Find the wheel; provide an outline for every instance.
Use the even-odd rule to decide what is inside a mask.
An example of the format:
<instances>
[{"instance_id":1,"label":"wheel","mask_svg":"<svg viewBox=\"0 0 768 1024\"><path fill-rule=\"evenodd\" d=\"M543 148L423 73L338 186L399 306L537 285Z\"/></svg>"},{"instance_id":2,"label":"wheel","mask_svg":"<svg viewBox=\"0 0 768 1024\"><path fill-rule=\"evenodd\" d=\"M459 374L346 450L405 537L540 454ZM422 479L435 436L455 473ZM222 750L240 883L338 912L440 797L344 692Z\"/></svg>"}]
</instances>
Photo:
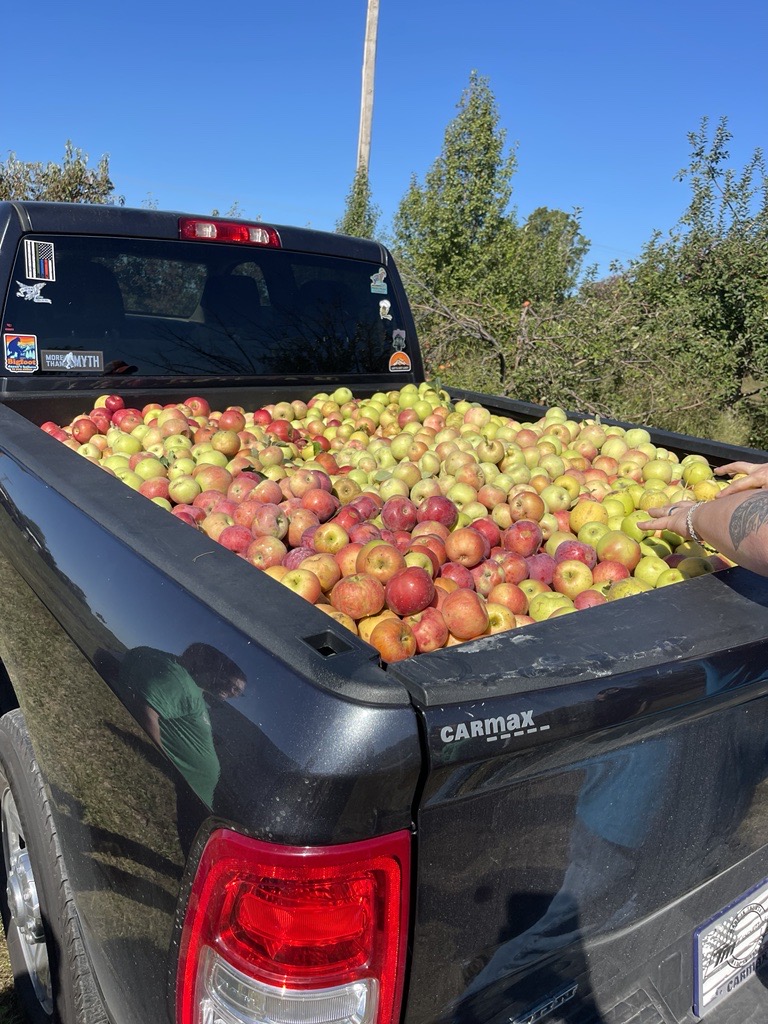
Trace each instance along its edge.
<instances>
[{"instance_id":1,"label":"wheel","mask_svg":"<svg viewBox=\"0 0 768 1024\"><path fill-rule=\"evenodd\" d=\"M0 719L0 823L2 834L2 860L0 864L0 906L18 997L30 1020L38 1024L106 1024L106 1018L85 954L71 892L45 786L36 761L21 710L13 710Z\"/></svg>"}]
</instances>

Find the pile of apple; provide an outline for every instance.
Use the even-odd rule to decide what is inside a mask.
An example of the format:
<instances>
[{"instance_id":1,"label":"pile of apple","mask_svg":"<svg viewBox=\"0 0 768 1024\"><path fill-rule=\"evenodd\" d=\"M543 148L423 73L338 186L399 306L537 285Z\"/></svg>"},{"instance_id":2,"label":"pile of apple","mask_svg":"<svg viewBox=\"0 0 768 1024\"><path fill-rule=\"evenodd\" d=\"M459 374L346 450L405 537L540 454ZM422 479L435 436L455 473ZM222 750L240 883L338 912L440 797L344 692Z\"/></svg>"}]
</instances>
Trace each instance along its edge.
<instances>
[{"instance_id":1,"label":"pile of apple","mask_svg":"<svg viewBox=\"0 0 768 1024\"><path fill-rule=\"evenodd\" d=\"M679 456L652 443L648 431L570 419L562 408L551 408L537 422L520 422L464 400L452 405L446 393L422 383L360 399L346 388L316 395L309 401L278 402L250 412L237 406L215 411L203 397L190 397L184 403L129 408L120 395L104 395L66 426L47 421L41 429L307 600L373 645L385 663L548 619L677 582L731 565L724 557L669 532L639 530L650 508L685 499L711 499L724 486L701 455Z\"/></svg>"}]
</instances>

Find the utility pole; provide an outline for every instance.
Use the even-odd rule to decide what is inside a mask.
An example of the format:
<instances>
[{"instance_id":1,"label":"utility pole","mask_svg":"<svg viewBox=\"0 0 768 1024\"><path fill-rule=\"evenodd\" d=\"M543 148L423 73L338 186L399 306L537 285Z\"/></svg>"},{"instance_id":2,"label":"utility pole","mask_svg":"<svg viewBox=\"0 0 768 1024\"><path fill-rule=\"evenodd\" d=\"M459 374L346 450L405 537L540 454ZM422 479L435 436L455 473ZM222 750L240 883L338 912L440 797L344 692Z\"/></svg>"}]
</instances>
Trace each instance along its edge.
<instances>
[{"instance_id":1,"label":"utility pole","mask_svg":"<svg viewBox=\"0 0 768 1024\"><path fill-rule=\"evenodd\" d=\"M368 0L368 4L362 73L362 90L357 162L357 172L364 171L367 177L369 167L371 142L375 65L379 0Z\"/></svg>"}]
</instances>

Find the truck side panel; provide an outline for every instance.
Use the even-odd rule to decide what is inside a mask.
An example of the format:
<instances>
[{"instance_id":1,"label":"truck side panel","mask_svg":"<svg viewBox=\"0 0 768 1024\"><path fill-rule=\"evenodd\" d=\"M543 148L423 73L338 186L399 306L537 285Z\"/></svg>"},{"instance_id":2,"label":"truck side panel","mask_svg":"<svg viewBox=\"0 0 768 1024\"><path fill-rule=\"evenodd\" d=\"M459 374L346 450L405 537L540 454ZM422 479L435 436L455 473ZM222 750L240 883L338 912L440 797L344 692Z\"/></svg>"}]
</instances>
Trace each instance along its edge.
<instances>
[{"instance_id":1,"label":"truck side panel","mask_svg":"<svg viewBox=\"0 0 768 1024\"><path fill-rule=\"evenodd\" d=\"M50 792L85 940L107 1006L116 1024L166 1020L176 961L175 940L183 878L192 840L199 825L229 824L261 838L303 845L350 841L409 827L421 756L415 715L401 686L383 675L366 645L347 641L327 628L327 618L232 556L111 480L100 476L7 409L0 408L4 424L0 467L0 590L5 596L0 655L22 709ZM203 802L164 753L153 744L126 705L118 670L124 653L141 646L178 654L195 641L225 653L241 667L247 683L241 697L209 701L210 726L221 770L211 806ZM43 451L43 459L20 464L11 452L18 432L27 452ZM146 549L180 568L175 578L140 553L143 528ZM111 511L94 509L112 486L117 504Z\"/></svg>"}]
</instances>

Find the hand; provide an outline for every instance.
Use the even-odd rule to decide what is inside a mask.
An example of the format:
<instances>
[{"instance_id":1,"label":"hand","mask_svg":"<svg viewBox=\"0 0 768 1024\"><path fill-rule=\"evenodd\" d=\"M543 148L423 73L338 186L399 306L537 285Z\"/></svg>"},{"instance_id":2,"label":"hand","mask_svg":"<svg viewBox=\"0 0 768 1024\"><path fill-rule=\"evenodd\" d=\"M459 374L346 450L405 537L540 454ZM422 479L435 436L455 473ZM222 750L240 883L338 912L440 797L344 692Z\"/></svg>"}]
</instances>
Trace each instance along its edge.
<instances>
[{"instance_id":1,"label":"hand","mask_svg":"<svg viewBox=\"0 0 768 1024\"><path fill-rule=\"evenodd\" d=\"M715 468L714 473L718 475L724 475L747 474L733 481L716 495L717 498L727 495L742 492L752 489L768 488L768 463L754 463L739 461Z\"/></svg>"},{"instance_id":2,"label":"hand","mask_svg":"<svg viewBox=\"0 0 768 1024\"><path fill-rule=\"evenodd\" d=\"M690 501L682 501L665 506L649 509L648 513L652 518L646 521L638 521L636 524L639 529L648 530L669 530L679 535L685 539L690 539L687 527L687 514L694 502Z\"/></svg>"}]
</instances>

